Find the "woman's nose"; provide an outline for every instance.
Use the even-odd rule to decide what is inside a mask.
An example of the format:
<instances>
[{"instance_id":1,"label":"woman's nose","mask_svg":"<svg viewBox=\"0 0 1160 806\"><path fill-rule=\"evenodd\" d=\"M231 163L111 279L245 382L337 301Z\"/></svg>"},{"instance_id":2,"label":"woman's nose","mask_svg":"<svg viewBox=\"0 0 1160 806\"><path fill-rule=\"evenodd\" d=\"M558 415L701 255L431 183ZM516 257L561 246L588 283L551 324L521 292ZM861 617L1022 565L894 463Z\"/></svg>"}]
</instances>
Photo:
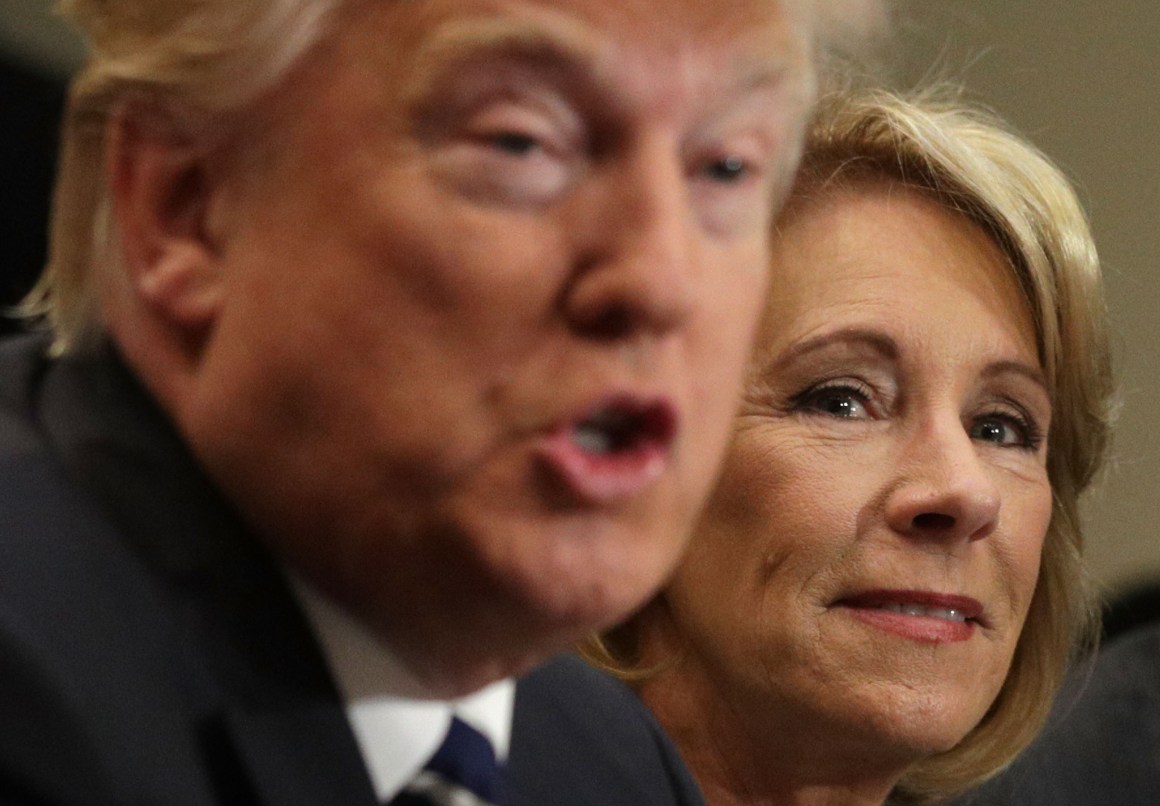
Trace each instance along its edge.
<instances>
[{"instance_id":1,"label":"woman's nose","mask_svg":"<svg viewBox=\"0 0 1160 806\"><path fill-rule=\"evenodd\" d=\"M576 218L578 245L575 270L564 300L566 316L576 330L594 338L621 339L647 334L665 335L684 326L697 305L697 279L700 271L695 218L679 153L661 143L644 144L613 165L604 166L601 177L593 178L574 201L570 214Z\"/></svg>"},{"instance_id":2,"label":"woman's nose","mask_svg":"<svg viewBox=\"0 0 1160 806\"><path fill-rule=\"evenodd\" d=\"M991 470L980 454L978 447L957 418L946 417L944 422L923 429L911 438L900 464L898 481L886 500L886 518L889 526L897 532L916 539L950 541L971 541L988 537L997 526L1001 502L1001 495Z\"/></svg>"}]
</instances>

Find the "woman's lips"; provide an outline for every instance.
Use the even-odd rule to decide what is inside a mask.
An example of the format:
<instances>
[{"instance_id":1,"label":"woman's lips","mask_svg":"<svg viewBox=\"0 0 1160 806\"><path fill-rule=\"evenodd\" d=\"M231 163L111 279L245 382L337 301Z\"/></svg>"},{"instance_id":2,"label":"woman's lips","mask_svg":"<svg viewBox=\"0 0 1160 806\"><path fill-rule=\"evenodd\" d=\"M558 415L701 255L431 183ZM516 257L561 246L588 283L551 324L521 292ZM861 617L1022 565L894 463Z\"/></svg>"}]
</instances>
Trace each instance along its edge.
<instances>
[{"instance_id":1,"label":"woman's lips","mask_svg":"<svg viewBox=\"0 0 1160 806\"><path fill-rule=\"evenodd\" d=\"M874 590L841 599L834 605L845 609L856 619L879 629L916 641L926 643L940 643L964 641L973 635L977 627L982 626L983 607L979 601L969 597L925 591L901 590Z\"/></svg>"},{"instance_id":2,"label":"woman's lips","mask_svg":"<svg viewBox=\"0 0 1160 806\"><path fill-rule=\"evenodd\" d=\"M662 475L667 468L677 430L677 415L674 407L665 400L644 400L629 396L617 396L603 401L581 416L563 423L551 432L541 445L539 459L573 496L585 503L605 505L634 496Z\"/></svg>"}]
</instances>

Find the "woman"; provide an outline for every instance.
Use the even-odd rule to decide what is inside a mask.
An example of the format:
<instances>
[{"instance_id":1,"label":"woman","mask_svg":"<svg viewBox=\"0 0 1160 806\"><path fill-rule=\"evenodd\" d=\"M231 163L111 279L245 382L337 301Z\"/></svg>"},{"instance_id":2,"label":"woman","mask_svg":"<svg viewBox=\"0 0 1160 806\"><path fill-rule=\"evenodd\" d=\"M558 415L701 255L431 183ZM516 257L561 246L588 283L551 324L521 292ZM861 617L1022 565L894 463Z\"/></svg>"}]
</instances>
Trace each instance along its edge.
<instances>
[{"instance_id":1,"label":"woman","mask_svg":"<svg viewBox=\"0 0 1160 806\"><path fill-rule=\"evenodd\" d=\"M600 646L604 663L628 675L682 750L711 803L869 803L940 800L988 776L1014 757L1038 730L1072 652L1092 639L1093 609L1083 578L1077 503L1102 461L1109 428L1112 390L1098 264L1083 214L1065 178L1036 151L989 119L956 105L869 92L836 96L822 103L788 207L779 222L772 288L726 466L688 554L665 592Z\"/></svg>"}]
</instances>

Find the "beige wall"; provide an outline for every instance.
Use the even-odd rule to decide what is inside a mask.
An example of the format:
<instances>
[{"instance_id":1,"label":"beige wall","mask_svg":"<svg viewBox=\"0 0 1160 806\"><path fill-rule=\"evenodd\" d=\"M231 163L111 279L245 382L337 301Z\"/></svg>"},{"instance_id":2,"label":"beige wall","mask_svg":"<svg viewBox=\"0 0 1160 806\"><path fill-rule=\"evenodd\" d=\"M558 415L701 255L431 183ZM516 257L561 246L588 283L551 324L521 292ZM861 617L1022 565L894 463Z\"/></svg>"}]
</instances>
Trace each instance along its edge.
<instances>
[{"instance_id":1,"label":"beige wall","mask_svg":"<svg viewBox=\"0 0 1160 806\"><path fill-rule=\"evenodd\" d=\"M1047 0L914 0L904 11L900 27L900 80L913 81L939 63L943 72L963 79L970 90L1048 152L1077 183L1088 209L1105 269L1123 406L1111 471L1089 503L1089 555L1098 578L1111 590L1147 577L1160 578L1160 337L1160 4L1152 0L1104 0L1081 3Z\"/></svg>"}]
</instances>

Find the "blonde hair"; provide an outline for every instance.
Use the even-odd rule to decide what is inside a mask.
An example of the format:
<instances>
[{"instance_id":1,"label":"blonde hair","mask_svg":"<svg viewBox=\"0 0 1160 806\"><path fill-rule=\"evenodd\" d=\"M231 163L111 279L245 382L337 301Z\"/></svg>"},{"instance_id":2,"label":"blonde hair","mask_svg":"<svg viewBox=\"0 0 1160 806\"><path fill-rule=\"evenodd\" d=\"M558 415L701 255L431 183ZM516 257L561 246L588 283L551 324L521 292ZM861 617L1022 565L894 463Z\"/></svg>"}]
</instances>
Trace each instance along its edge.
<instances>
[{"instance_id":1,"label":"blonde hair","mask_svg":"<svg viewBox=\"0 0 1160 806\"><path fill-rule=\"evenodd\" d=\"M130 99L160 110L193 130L225 136L232 118L276 86L323 35L326 19L343 0L172 0L160 3L138 0L63 0L61 9L88 37L91 56L72 82L62 128L62 142L49 236L49 260L38 283L20 307L27 318L44 318L55 334L54 351L63 353L101 330L98 301L100 277L118 265L118 247L113 233L104 162L106 122L120 104Z\"/></svg>"},{"instance_id":2,"label":"blonde hair","mask_svg":"<svg viewBox=\"0 0 1160 806\"><path fill-rule=\"evenodd\" d=\"M325 34L336 10L356 4L351 0L61 0L61 11L89 38L91 56L72 84L65 116L49 238L49 260L38 283L19 308L26 319L43 320L55 334L54 351L60 353L86 341L103 329L98 301L103 276L118 269L119 255L104 172L106 123L119 106L132 100L190 131L219 142L239 133L243 112L265 94L275 89ZM853 53L889 26L883 0L859 0L853 5L833 0L780 0L804 46L822 62L829 53ZM813 76L805 76L812 97Z\"/></svg>"},{"instance_id":3,"label":"blonde hair","mask_svg":"<svg viewBox=\"0 0 1160 806\"><path fill-rule=\"evenodd\" d=\"M1104 301L1098 260L1085 215L1067 178L1041 153L986 112L971 108L946 90L930 90L907 98L881 89L839 90L820 99L785 215L791 216L808 202L868 183L896 182L913 188L980 225L1003 251L1032 309L1041 361L1054 404L1048 442L1048 472L1053 492L1053 510L1043 550L1040 575L1007 678L986 716L955 748L916 763L898 783L892 798L908 802L938 801L978 784L1008 764L1039 732L1070 661L1094 646L1098 632L1095 598L1083 564L1078 500L1102 466L1108 447L1115 405ZM635 645L631 622L582 648L589 660L630 680L642 680L642 671L633 669Z\"/></svg>"}]
</instances>

